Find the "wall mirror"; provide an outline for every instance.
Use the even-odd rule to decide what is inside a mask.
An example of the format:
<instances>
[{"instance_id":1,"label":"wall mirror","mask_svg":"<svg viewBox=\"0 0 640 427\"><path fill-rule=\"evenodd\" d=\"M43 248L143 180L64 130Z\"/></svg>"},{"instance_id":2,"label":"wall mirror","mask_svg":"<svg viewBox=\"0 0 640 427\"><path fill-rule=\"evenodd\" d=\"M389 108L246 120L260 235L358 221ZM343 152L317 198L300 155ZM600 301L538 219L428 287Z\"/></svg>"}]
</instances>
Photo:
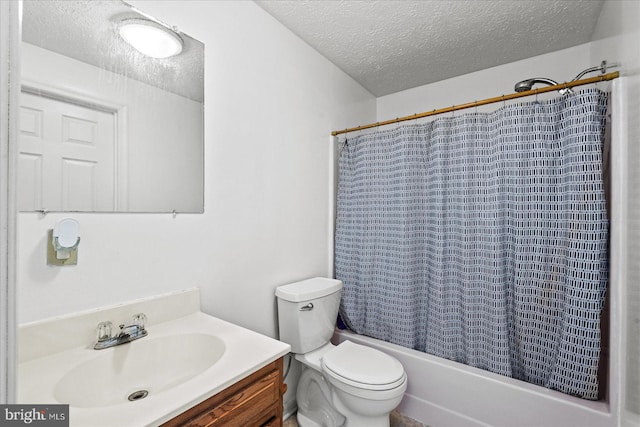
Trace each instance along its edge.
<instances>
[{"instance_id":1,"label":"wall mirror","mask_svg":"<svg viewBox=\"0 0 640 427\"><path fill-rule=\"evenodd\" d=\"M120 0L82 1L55 0L47 1L24 0L23 12L21 56L21 94L18 181L18 206L20 211L70 212L203 212L204 190L203 122L204 94L204 44ZM144 47L124 40L124 32L140 30L163 34L174 51L165 54L153 52L142 53ZM147 42L150 36L143 36L143 42Z\"/></svg>"}]
</instances>

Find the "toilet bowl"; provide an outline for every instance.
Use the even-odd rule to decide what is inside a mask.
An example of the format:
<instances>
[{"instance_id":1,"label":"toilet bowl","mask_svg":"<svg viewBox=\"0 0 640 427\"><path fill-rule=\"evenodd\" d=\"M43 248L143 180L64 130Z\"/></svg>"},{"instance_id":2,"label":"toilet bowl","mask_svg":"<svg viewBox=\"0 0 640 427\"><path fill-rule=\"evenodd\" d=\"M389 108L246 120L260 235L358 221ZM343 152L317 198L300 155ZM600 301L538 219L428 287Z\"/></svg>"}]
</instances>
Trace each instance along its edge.
<instances>
[{"instance_id":1,"label":"toilet bowl","mask_svg":"<svg viewBox=\"0 0 640 427\"><path fill-rule=\"evenodd\" d=\"M401 401L407 386L407 378L404 369L399 361L381 351L347 341L336 346L330 343L337 316L342 286L342 282L333 279L315 278L277 288L280 339L290 344L296 359L304 365L303 372L299 381L296 397L298 404L298 421L301 427L389 427L389 414Z\"/></svg>"},{"instance_id":2,"label":"toilet bowl","mask_svg":"<svg viewBox=\"0 0 640 427\"><path fill-rule=\"evenodd\" d=\"M347 425L354 427L389 427L389 413L400 403L407 386L407 378L403 368L399 361L392 357L375 349L345 341L325 355L322 362L324 375L332 386L332 400L335 406L349 421Z\"/></svg>"},{"instance_id":3,"label":"toilet bowl","mask_svg":"<svg viewBox=\"0 0 640 427\"><path fill-rule=\"evenodd\" d=\"M307 354L298 354L294 357L304 365L303 373L298 383L296 399L298 403L298 421L301 427L389 427L389 413L400 403L407 386L406 375L402 366L396 359L377 350L347 341L337 346L330 343Z\"/></svg>"}]
</instances>

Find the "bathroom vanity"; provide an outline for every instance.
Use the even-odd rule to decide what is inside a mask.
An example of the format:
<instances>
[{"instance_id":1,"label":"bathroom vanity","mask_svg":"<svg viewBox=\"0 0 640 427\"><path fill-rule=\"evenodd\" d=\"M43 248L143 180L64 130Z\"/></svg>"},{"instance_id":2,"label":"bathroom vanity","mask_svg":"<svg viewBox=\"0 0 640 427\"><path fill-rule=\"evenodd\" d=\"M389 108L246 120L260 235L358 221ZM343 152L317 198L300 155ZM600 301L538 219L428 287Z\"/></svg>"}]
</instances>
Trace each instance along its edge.
<instances>
[{"instance_id":1,"label":"bathroom vanity","mask_svg":"<svg viewBox=\"0 0 640 427\"><path fill-rule=\"evenodd\" d=\"M282 425L283 356L290 352L290 345L200 312L199 292L196 288L155 297L28 324L20 326L18 390L18 404L69 404L69 426L113 427L173 426L278 426ZM134 341L95 351L97 325L109 321L116 325L127 324L140 313L146 314L148 335Z\"/></svg>"},{"instance_id":2,"label":"bathroom vanity","mask_svg":"<svg viewBox=\"0 0 640 427\"><path fill-rule=\"evenodd\" d=\"M161 427L168 427L189 426L193 427L218 426L244 426L248 427L269 426L282 426L282 414L284 389L282 368L283 364L281 358L203 402L165 423Z\"/></svg>"}]
</instances>

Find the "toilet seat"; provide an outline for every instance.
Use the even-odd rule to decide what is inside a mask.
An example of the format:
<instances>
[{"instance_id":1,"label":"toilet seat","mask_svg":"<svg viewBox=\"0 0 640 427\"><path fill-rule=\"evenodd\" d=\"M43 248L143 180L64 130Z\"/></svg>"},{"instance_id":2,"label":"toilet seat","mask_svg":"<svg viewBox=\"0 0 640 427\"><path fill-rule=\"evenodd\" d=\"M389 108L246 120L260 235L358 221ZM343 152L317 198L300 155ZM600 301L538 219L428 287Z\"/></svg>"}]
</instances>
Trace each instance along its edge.
<instances>
[{"instance_id":1,"label":"toilet seat","mask_svg":"<svg viewBox=\"0 0 640 427\"><path fill-rule=\"evenodd\" d=\"M394 358L378 350L368 347L353 343L347 340L325 354L322 359L323 370L327 375L344 384L360 389L376 391L391 390L403 385L406 381L406 375L400 362Z\"/></svg>"}]
</instances>

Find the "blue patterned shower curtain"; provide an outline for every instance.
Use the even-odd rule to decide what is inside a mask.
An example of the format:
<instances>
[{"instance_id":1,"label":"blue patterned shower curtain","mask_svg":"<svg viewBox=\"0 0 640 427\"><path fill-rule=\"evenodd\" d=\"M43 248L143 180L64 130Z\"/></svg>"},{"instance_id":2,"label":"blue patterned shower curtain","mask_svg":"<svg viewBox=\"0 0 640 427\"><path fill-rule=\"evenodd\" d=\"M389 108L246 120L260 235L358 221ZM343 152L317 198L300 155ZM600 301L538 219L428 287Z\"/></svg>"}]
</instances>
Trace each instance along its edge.
<instances>
[{"instance_id":1,"label":"blue patterned shower curtain","mask_svg":"<svg viewBox=\"0 0 640 427\"><path fill-rule=\"evenodd\" d=\"M595 89L547 101L506 106L490 114L473 113L361 135L347 140L341 148L335 252L336 277L344 282L341 317L355 332L588 399L598 399L598 365L600 353L600 318L608 277L608 229L602 171L602 153L607 94Z\"/></svg>"}]
</instances>

